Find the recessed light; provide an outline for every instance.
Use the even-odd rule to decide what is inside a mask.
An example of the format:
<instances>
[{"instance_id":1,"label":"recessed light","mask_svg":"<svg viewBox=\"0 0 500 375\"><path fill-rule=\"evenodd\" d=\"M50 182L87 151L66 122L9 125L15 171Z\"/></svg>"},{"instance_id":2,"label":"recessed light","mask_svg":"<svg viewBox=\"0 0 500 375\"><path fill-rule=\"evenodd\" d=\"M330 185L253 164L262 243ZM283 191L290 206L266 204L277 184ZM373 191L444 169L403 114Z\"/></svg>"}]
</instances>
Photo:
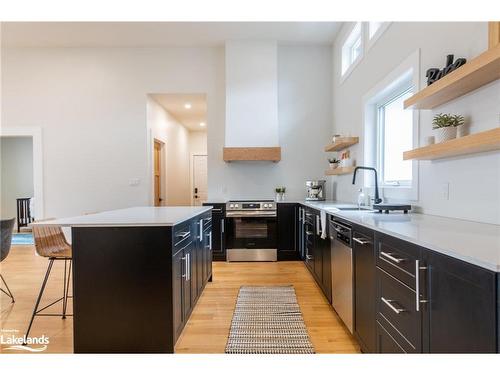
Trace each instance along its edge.
<instances>
[{"instance_id":1,"label":"recessed light","mask_svg":"<svg viewBox=\"0 0 500 375\"><path fill-rule=\"evenodd\" d=\"M191 109L192 107L191 103L185 103L184 106L185 109Z\"/></svg>"},{"instance_id":2,"label":"recessed light","mask_svg":"<svg viewBox=\"0 0 500 375\"><path fill-rule=\"evenodd\" d=\"M206 126L206 123L204 122L200 122L200 124L198 124L202 127Z\"/></svg>"}]
</instances>

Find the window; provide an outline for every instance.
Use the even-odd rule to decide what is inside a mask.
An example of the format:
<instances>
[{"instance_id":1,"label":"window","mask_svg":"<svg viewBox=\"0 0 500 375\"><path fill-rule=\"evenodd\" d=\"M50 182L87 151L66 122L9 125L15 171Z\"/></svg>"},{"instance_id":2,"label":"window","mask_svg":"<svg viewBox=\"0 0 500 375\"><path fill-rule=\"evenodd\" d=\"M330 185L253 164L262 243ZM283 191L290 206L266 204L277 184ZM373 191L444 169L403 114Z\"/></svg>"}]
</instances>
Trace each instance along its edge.
<instances>
[{"instance_id":1,"label":"window","mask_svg":"<svg viewBox=\"0 0 500 375\"><path fill-rule=\"evenodd\" d=\"M369 39L372 39L380 28L382 26L383 22L368 22L368 31Z\"/></svg>"},{"instance_id":2,"label":"window","mask_svg":"<svg viewBox=\"0 0 500 375\"><path fill-rule=\"evenodd\" d=\"M417 110L404 109L403 104L406 99L419 89L420 67L419 69L420 50L416 50L404 60L363 96L364 150L363 149L364 165L377 168L381 193L384 200L391 202L405 202L418 200L418 187L419 183L418 162L414 160L408 161L403 161L403 152L418 147L419 121L419 114ZM373 176L364 174L364 185L370 195L374 194Z\"/></svg>"},{"instance_id":3,"label":"window","mask_svg":"<svg viewBox=\"0 0 500 375\"><path fill-rule=\"evenodd\" d=\"M412 185L412 162L403 160L402 156L403 152L413 148L413 114L411 110L404 110L403 102L413 94L413 88L407 85L402 89L395 91L391 97L381 103L377 107L377 152L378 156L377 160L378 168L381 174L380 179L383 185L408 186Z\"/></svg>"},{"instance_id":4,"label":"window","mask_svg":"<svg viewBox=\"0 0 500 375\"><path fill-rule=\"evenodd\" d=\"M346 39L342 47L342 75L343 77L352 65L361 57L362 53L362 34L361 23L357 22L354 26L352 30Z\"/></svg>"}]
</instances>

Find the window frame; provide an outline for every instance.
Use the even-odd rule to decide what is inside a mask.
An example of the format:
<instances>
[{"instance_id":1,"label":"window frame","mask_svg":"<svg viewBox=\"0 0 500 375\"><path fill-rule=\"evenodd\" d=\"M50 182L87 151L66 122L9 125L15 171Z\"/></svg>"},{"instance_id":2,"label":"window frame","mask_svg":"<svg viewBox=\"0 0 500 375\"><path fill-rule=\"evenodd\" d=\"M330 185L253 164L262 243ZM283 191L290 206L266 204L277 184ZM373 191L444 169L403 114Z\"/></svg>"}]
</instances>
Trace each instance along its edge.
<instances>
[{"instance_id":1,"label":"window frame","mask_svg":"<svg viewBox=\"0 0 500 375\"><path fill-rule=\"evenodd\" d=\"M417 49L388 74L384 79L377 84L363 96L363 122L364 132L363 155L363 165L378 168L378 162L380 159L377 154L378 150L377 104L388 101L395 91L403 88L406 82L408 88L412 86L414 91L417 92L420 86L420 50ZM416 160L412 160L412 181L411 185L390 185L381 183L381 177L379 173L379 185L381 192L381 196L392 202L399 202L418 201L419 188L419 162ZM413 119L413 148L419 147L419 110L406 109L412 111ZM374 193L374 185L372 176L363 172L363 185L372 197Z\"/></svg>"},{"instance_id":2,"label":"window frame","mask_svg":"<svg viewBox=\"0 0 500 375\"><path fill-rule=\"evenodd\" d=\"M365 28L366 50L367 51L368 51L375 45L378 40L382 35L389 27L392 23L393 22L382 22L378 29L376 31L370 39L370 22L366 22Z\"/></svg>"},{"instance_id":3,"label":"window frame","mask_svg":"<svg viewBox=\"0 0 500 375\"><path fill-rule=\"evenodd\" d=\"M364 36L364 22L354 22L350 28L346 32L342 40L340 51L340 72L341 84L349 76L359 63L362 59L364 55L364 43L365 45ZM359 34L360 52L358 56L353 60L352 59L350 63L343 72L344 56L346 44L349 40L352 34L359 25ZM352 43L349 48L349 54L353 53L352 52L352 48L355 43ZM358 38L355 39L358 40Z\"/></svg>"},{"instance_id":4,"label":"window frame","mask_svg":"<svg viewBox=\"0 0 500 375\"><path fill-rule=\"evenodd\" d=\"M385 145L385 126L382 126L381 116L385 115L381 113L382 109L409 92L416 92L413 84L410 80L402 81L403 82L390 91L390 93L380 98L375 105L376 107L376 117L377 115L376 124L376 151L377 155L376 159L377 169L379 173L380 185L382 187L411 187L413 179L413 169L412 172L412 180L405 180L385 181L385 169L384 165L385 157L384 153ZM415 135L413 131L412 138L412 143L415 144L414 139ZM413 120L412 129L415 125L415 121Z\"/></svg>"}]
</instances>

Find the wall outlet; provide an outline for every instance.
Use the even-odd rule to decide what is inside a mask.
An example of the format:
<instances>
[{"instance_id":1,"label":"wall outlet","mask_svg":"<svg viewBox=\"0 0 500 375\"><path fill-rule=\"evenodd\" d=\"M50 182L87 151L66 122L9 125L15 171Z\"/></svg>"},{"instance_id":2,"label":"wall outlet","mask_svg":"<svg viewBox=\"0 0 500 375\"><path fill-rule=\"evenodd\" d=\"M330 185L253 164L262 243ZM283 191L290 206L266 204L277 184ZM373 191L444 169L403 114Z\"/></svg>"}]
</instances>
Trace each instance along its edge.
<instances>
[{"instance_id":1,"label":"wall outlet","mask_svg":"<svg viewBox=\"0 0 500 375\"><path fill-rule=\"evenodd\" d=\"M136 178L132 178L130 179L129 180L129 186L136 186L140 185L140 179Z\"/></svg>"},{"instance_id":2,"label":"wall outlet","mask_svg":"<svg viewBox=\"0 0 500 375\"><path fill-rule=\"evenodd\" d=\"M442 199L447 200L449 200L449 182L443 182L441 188L441 193Z\"/></svg>"}]
</instances>

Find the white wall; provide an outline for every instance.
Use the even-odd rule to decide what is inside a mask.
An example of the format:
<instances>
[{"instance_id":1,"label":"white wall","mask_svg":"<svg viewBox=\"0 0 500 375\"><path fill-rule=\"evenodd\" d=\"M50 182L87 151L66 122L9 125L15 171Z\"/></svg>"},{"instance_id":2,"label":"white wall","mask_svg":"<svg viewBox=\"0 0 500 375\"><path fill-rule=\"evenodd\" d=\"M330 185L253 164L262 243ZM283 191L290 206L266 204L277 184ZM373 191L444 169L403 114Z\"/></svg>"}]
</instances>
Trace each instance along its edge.
<instances>
[{"instance_id":1,"label":"white wall","mask_svg":"<svg viewBox=\"0 0 500 375\"><path fill-rule=\"evenodd\" d=\"M33 197L34 193L33 178L33 143L31 137L0 137L0 150L1 172L0 176L1 182L1 198L0 217L7 218L17 217L16 198L26 198Z\"/></svg>"},{"instance_id":2,"label":"white wall","mask_svg":"<svg viewBox=\"0 0 500 375\"><path fill-rule=\"evenodd\" d=\"M146 94L162 92L185 93L200 92L207 93L208 117L206 123L224 127L224 52L222 48L8 48L2 50L2 127L42 126L43 145L45 217L60 217L116 208L148 204L151 200L151 146L146 127ZM129 186L129 179L140 179L139 186ZM222 146L211 159L222 158Z\"/></svg>"},{"instance_id":3,"label":"white wall","mask_svg":"<svg viewBox=\"0 0 500 375\"><path fill-rule=\"evenodd\" d=\"M203 131L191 131L189 135L189 145L190 153L193 154L207 154L207 132Z\"/></svg>"},{"instance_id":4,"label":"white wall","mask_svg":"<svg viewBox=\"0 0 500 375\"><path fill-rule=\"evenodd\" d=\"M473 58L487 48L487 23L472 23L393 23L370 50L366 52L364 58L344 82L340 82L340 60L341 42L347 28L345 26L335 41L333 53L333 121L333 133L349 134L362 136L359 144L351 149L359 165L363 165L363 146L362 97L406 58L419 48L421 54L420 78L421 88L426 86L425 71L431 67L444 67L446 54L453 54L457 57ZM483 153L432 161L420 161L418 166L419 174L419 200L412 203L425 213L500 224L500 156L498 152ZM433 115L440 112L460 113L469 118L471 123L470 132L477 132L499 126L500 82L496 81L459 99L432 110L420 111L420 144L423 145L425 136L432 135L431 124ZM334 198L341 200L351 201L356 199L357 189L351 185L351 176L331 177L335 187ZM449 201L442 197L442 185L449 182Z\"/></svg>"},{"instance_id":5,"label":"white wall","mask_svg":"<svg viewBox=\"0 0 500 375\"><path fill-rule=\"evenodd\" d=\"M278 115L277 108L278 99L277 78L277 42L268 42L231 41L226 43L225 51L226 55L225 64L226 92L226 116L225 147L271 147L279 145Z\"/></svg>"},{"instance_id":6,"label":"white wall","mask_svg":"<svg viewBox=\"0 0 500 375\"><path fill-rule=\"evenodd\" d=\"M224 128L219 124L209 123L208 143L209 167L209 200L253 198L274 198L274 187L283 185L287 187L287 199L303 199L305 195L305 180L324 178L324 171L327 166L327 155L322 151L331 133L331 48L318 46L279 46L278 51L278 103L279 137L282 154L281 161L277 163L265 162L243 162L223 163L221 154L224 143Z\"/></svg>"},{"instance_id":7,"label":"white wall","mask_svg":"<svg viewBox=\"0 0 500 375\"><path fill-rule=\"evenodd\" d=\"M147 103L147 125L151 132L152 138L163 142L162 151L161 169L162 167L161 195L163 199L162 205L176 206L181 205L190 205L190 151L191 147L190 132L153 99L148 96Z\"/></svg>"}]
</instances>

